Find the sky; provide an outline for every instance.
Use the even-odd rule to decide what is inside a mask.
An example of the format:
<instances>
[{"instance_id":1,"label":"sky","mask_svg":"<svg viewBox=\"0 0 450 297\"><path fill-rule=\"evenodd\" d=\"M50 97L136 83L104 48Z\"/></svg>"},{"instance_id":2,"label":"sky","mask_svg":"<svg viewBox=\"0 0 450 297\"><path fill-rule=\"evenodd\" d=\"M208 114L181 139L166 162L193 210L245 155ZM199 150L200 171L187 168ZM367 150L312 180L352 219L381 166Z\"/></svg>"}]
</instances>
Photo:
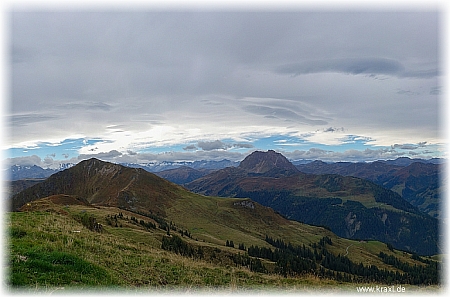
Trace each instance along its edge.
<instances>
[{"instance_id":1,"label":"sky","mask_svg":"<svg viewBox=\"0 0 450 297\"><path fill-rule=\"evenodd\" d=\"M5 134L3 144L3 159L8 163L45 166L78 161L92 157L119 163L141 163L157 161L241 160L252 151L274 149L290 159L361 162L402 157L423 158L447 157L444 91L444 20L445 10L438 2L428 1L428 5L404 6L353 6L325 5L318 7L297 5L258 7L192 5L163 7L150 5L65 7L56 6L11 5L6 10L7 103L4 109Z\"/></svg>"}]
</instances>

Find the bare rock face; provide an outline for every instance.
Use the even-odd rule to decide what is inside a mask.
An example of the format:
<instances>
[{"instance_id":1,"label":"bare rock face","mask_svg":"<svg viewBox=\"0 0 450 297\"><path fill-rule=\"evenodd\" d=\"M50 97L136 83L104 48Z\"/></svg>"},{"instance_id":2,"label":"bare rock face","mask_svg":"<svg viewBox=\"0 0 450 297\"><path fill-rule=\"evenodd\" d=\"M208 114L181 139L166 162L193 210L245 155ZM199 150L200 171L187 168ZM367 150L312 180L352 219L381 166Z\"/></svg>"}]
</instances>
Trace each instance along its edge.
<instances>
[{"instance_id":1,"label":"bare rock face","mask_svg":"<svg viewBox=\"0 0 450 297\"><path fill-rule=\"evenodd\" d=\"M250 200L243 200L245 201L241 201L235 202L232 204L235 206L240 206L251 209L254 209L255 207L254 203Z\"/></svg>"},{"instance_id":2,"label":"bare rock face","mask_svg":"<svg viewBox=\"0 0 450 297\"><path fill-rule=\"evenodd\" d=\"M346 229L346 236L350 238L361 228L361 221L358 221L357 218L356 214L349 212L346 218L345 217Z\"/></svg>"}]
</instances>

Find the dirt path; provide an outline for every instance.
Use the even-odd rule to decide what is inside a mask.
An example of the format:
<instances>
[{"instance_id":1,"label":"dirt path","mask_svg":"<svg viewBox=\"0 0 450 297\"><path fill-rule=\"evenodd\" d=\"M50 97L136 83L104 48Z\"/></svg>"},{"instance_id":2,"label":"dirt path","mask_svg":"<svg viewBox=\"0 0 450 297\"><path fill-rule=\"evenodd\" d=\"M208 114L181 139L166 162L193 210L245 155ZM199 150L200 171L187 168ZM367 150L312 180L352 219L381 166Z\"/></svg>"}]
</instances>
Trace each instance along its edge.
<instances>
[{"instance_id":1,"label":"dirt path","mask_svg":"<svg viewBox=\"0 0 450 297\"><path fill-rule=\"evenodd\" d=\"M348 251L349 247L350 247L354 244L350 244L352 245L347 246L346 250L346 254L343 256L347 256L348 255Z\"/></svg>"},{"instance_id":2,"label":"dirt path","mask_svg":"<svg viewBox=\"0 0 450 297\"><path fill-rule=\"evenodd\" d=\"M356 244L360 244L362 242L357 242L359 243L353 243L348 246L347 246L345 255L343 256L347 256L349 252L348 253L348 249L352 246Z\"/></svg>"}]
</instances>

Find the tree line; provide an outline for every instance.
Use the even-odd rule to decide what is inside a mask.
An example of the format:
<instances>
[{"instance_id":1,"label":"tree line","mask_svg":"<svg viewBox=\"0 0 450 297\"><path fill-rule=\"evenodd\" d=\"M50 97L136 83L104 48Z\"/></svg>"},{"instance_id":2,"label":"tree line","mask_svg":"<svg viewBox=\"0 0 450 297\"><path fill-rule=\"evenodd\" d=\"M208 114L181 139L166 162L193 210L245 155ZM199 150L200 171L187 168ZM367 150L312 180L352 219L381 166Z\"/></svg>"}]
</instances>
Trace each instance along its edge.
<instances>
[{"instance_id":1,"label":"tree line","mask_svg":"<svg viewBox=\"0 0 450 297\"><path fill-rule=\"evenodd\" d=\"M333 244L330 238L326 236L308 247L304 245L293 245L280 239L276 239L266 236L266 240L273 248L252 245L245 249L244 244L239 244L239 248L244 250L244 253L228 253L217 248L206 258L206 253L200 245L196 247L188 243L176 235L162 237L162 248L194 259L218 259L231 261L236 267L247 267L250 271L264 273L272 273L282 275L286 277L292 277L309 274L322 278L334 279L338 281L353 282L377 282L391 284L410 284L414 285L427 284L439 284L438 276L439 266L436 261L422 260L426 265L412 265L402 262L398 258L382 253L379 256L385 263L399 269L404 272L381 269L374 265L365 265L351 261L347 256L335 255L327 250L327 246ZM234 241L227 240L225 246L234 247ZM268 262L275 263L267 267Z\"/></svg>"}]
</instances>

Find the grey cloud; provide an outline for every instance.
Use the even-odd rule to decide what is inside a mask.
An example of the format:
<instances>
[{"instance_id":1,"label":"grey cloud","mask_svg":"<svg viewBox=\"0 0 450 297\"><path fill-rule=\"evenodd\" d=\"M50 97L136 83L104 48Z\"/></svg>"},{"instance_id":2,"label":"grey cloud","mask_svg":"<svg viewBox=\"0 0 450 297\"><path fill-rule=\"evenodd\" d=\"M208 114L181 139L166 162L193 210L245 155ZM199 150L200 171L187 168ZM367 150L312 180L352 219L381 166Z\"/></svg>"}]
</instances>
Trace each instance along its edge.
<instances>
[{"instance_id":1,"label":"grey cloud","mask_svg":"<svg viewBox=\"0 0 450 297\"><path fill-rule=\"evenodd\" d=\"M425 147L427 145L427 141L423 141L425 142L419 142L418 145L420 147Z\"/></svg>"},{"instance_id":2,"label":"grey cloud","mask_svg":"<svg viewBox=\"0 0 450 297\"><path fill-rule=\"evenodd\" d=\"M205 151L229 149L230 145L226 144L219 140L216 140L214 141L198 142L197 146L201 148L201 149Z\"/></svg>"},{"instance_id":3,"label":"grey cloud","mask_svg":"<svg viewBox=\"0 0 450 297\"><path fill-rule=\"evenodd\" d=\"M63 105L58 105L58 108L67 109L80 109L86 111L95 110L110 111L113 107L112 105L102 102L70 102L72 103L61 104Z\"/></svg>"},{"instance_id":4,"label":"grey cloud","mask_svg":"<svg viewBox=\"0 0 450 297\"><path fill-rule=\"evenodd\" d=\"M122 155L123 154L116 150L112 150L108 152L103 152L92 154L80 154L78 157L79 160L83 160L91 158L97 158L107 160L111 160Z\"/></svg>"},{"instance_id":5,"label":"grey cloud","mask_svg":"<svg viewBox=\"0 0 450 297\"><path fill-rule=\"evenodd\" d=\"M245 143L237 143L233 144L233 147L242 148L251 148L255 147L251 144Z\"/></svg>"},{"instance_id":6,"label":"grey cloud","mask_svg":"<svg viewBox=\"0 0 450 297\"><path fill-rule=\"evenodd\" d=\"M17 9L11 12L11 99L11 122L15 128L10 141L15 145L25 141L44 141L48 139L63 139L75 134L104 138L109 138L112 130L103 128L115 123L125 133L140 133L161 125L179 128L189 126L209 135L219 130L235 131L244 125L261 134L271 123L274 133L286 133L286 129L293 131L307 131L304 125L322 125L363 129L368 126L393 134L415 128L431 140L437 129L437 96L442 92L433 79L439 74L439 13L435 11L399 12L325 12L295 11L286 13L278 11L250 12L140 11L38 11ZM396 94L394 90L414 90L418 83L423 87L422 98L413 98ZM262 102L230 99L234 98L302 98L291 104L280 100ZM204 149L211 151L229 149L233 144L204 144ZM301 75L310 73L327 73L323 76ZM34 132L27 125L38 123ZM361 79L363 75L381 79ZM396 79L391 77L423 79ZM211 139L222 139L218 135Z\"/></svg>"},{"instance_id":7,"label":"grey cloud","mask_svg":"<svg viewBox=\"0 0 450 297\"><path fill-rule=\"evenodd\" d=\"M432 95L440 95L441 93L441 88L442 87L439 86L431 88L429 94Z\"/></svg>"},{"instance_id":8,"label":"grey cloud","mask_svg":"<svg viewBox=\"0 0 450 297\"><path fill-rule=\"evenodd\" d=\"M136 155L137 153L133 151L129 150L127 150L127 154L132 155Z\"/></svg>"},{"instance_id":9,"label":"grey cloud","mask_svg":"<svg viewBox=\"0 0 450 297\"><path fill-rule=\"evenodd\" d=\"M403 73L404 67L401 63L395 60L382 58L367 58L359 59L350 58L346 59L333 59L327 60L309 61L300 63L290 64L278 67L275 71L281 74L286 74L297 75L326 72L338 72L356 75L361 74L378 74L399 75Z\"/></svg>"},{"instance_id":10,"label":"grey cloud","mask_svg":"<svg viewBox=\"0 0 450 297\"><path fill-rule=\"evenodd\" d=\"M185 147L184 146L183 150L188 150L186 151L195 150L198 148L194 145L189 145Z\"/></svg>"},{"instance_id":11,"label":"grey cloud","mask_svg":"<svg viewBox=\"0 0 450 297\"><path fill-rule=\"evenodd\" d=\"M40 157L36 155L32 155L30 156L22 157L8 158L5 163L9 166L15 165L28 166L34 166L32 165L42 166L42 161Z\"/></svg>"},{"instance_id":12,"label":"grey cloud","mask_svg":"<svg viewBox=\"0 0 450 297\"><path fill-rule=\"evenodd\" d=\"M225 159L235 161L239 161L246 157L247 153L243 153L227 151L223 150L213 150L209 151L200 150L192 152L169 152L157 154L147 153L140 153L133 155L123 154L114 158L106 159L101 156L93 155L89 157L97 157L106 161L111 161L119 163L143 163L165 161L187 161L210 160L214 160L219 161Z\"/></svg>"},{"instance_id":13,"label":"grey cloud","mask_svg":"<svg viewBox=\"0 0 450 297\"><path fill-rule=\"evenodd\" d=\"M79 159L75 158L67 159L66 157L64 161L59 160L55 160L52 158L48 157L43 160L38 156L34 155L30 155L32 156L19 157L9 158L5 160L5 165L10 166L15 165L28 166L32 166L34 165L39 166L45 168L59 169L60 168L60 164L65 163L71 163L75 164L79 162Z\"/></svg>"},{"instance_id":14,"label":"grey cloud","mask_svg":"<svg viewBox=\"0 0 450 297\"><path fill-rule=\"evenodd\" d=\"M420 93L409 90L399 90L398 89L397 94L403 95L407 95L411 96L415 95L419 95Z\"/></svg>"},{"instance_id":15,"label":"grey cloud","mask_svg":"<svg viewBox=\"0 0 450 297\"><path fill-rule=\"evenodd\" d=\"M52 157L48 156L46 157L45 157L43 161L43 165L46 167L50 166L54 163L54 159Z\"/></svg>"},{"instance_id":16,"label":"grey cloud","mask_svg":"<svg viewBox=\"0 0 450 297\"><path fill-rule=\"evenodd\" d=\"M343 127L339 128L330 127L323 129L323 132L343 132L344 130L344 128Z\"/></svg>"},{"instance_id":17,"label":"grey cloud","mask_svg":"<svg viewBox=\"0 0 450 297\"><path fill-rule=\"evenodd\" d=\"M222 150L226 150L232 148L245 148L249 149L255 147L251 144L249 143L226 143L219 140L214 141L198 142L197 146L203 150L203 151ZM182 149L187 150L195 150L198 148L194 145L190 145Z\"/></svg>"},{"instance_id":18,"label":"grey cloud","mask_svg":"<svg viewBox=\"0 0 450 297\"><path fill-rule=\"evenodd\" d=\"M345 161L356 162L374 161L378 160L387 159L394 159L404 155L404 153L400 153L395 151L396 150L382 148L378 149L366 149L361 151L352 149L341 152L337 152L324 150L316 148L312 148L306 151L296 150L292 152L284 152L285 156L291 160L298 160L302 159L313 160L319 160L333 162Z\"/></svg>"},{"instance_id":19,"label":"grey cloud","mask_svg":"<svg viewBox=\"0 0 450 297\"><path fill-rule=\"evenodd\" d=\"M30 113L26 114L20 114L9 116L9 124L13 126L25 126L39 122L44 122L46 121L58 119L59 117L55 115L42 114L36 113Z\"/></svg>"},{"instance_id":20,"label":"grey cloud","mask_svg":"<svg viewBox=\"0 0 450 297\"><path fill-rule=\"evenodd\" d=\"M410 150L416 150L416 149L425 147L427 142L420 142L416 145L417 144L397 144L391 145L392 150L393 149Z\"/></svg>"},{"instance_id":21,"label":"grey cloud","mask_svg":"<svg viewBox=\"0 0 450 297\"><path fill-rule=\"evenodd\" d=\"M276 118L284 120L287 120L310 125L324 125L328 123L323 120L316 120L307 118L291 110L283 108L277 108L260 105L248 105L243 107L244 111L254 114L272 118Z\"/></svg>"},{"instance_id":22,"label":"grey cloud","mask_svg":"<svg viewBox=\"0 0 450 297\"><path fill-rule=\"evenodd\" d=\"M422 78L426 79L429 78L433 78L441 75L442 74L440 70L438 69L429 69L431 70L426 70L410 71L406 71L400 74L401 77L410 78Z\"/></svg>"},{"instance_id":23,"label":"grey cloud","mask_svg":"<svg viewBox=\"0 0 450 297\"><path fill-rule=\"evenodd\" d=\"M423 152L422 150L422 154L432 154L435 152L428 150L424 150Z\"/></svg>"}]
</instances>

